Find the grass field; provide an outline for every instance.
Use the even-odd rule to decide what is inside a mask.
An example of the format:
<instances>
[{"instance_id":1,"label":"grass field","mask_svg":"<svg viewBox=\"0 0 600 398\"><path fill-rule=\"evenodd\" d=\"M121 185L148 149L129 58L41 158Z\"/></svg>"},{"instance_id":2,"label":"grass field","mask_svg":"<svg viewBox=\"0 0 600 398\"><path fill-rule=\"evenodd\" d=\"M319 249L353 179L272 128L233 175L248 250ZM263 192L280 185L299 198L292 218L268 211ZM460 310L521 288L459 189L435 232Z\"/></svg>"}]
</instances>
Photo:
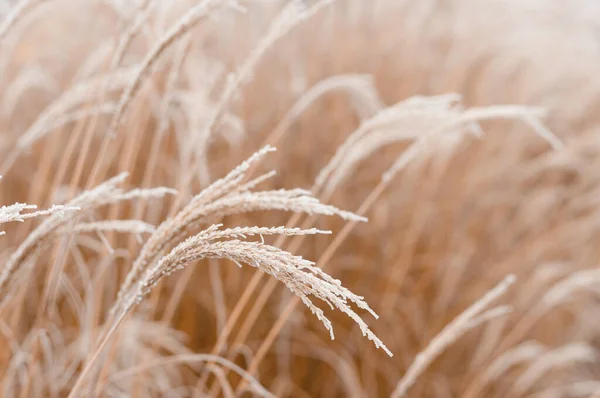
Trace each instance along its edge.
<instances>
[{"instance_id":1,"label":"grass field","mask_svg":"<svg viewBox=\"0 0 600 398\"><path fill-rule=\"evenodd\" d=\"M600 397L600 268L600 3L590 0L302 0L78 0L0 1L0 225L0 397L208 397L261 396L294 397Z\"/></svg>"}]
</instances>

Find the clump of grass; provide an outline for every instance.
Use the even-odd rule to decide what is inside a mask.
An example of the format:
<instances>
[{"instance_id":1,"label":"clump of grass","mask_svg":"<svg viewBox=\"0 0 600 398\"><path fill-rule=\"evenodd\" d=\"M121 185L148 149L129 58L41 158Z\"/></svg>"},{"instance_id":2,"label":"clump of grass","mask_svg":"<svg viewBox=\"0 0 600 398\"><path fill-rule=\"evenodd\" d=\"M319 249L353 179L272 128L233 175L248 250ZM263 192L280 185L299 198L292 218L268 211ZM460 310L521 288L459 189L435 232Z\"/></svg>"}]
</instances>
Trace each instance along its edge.
<instances>
[{"instance_id":1,"label":"clump of grass","mask_svg":"<svg viewBox=\"0 0 600 398\"><path fill-rule=\"evenodd\" d=\"M2 396L196 396L369 396L554 397L598 394L597 311L599 212L597 85L596 26L600 16L586 1L481 3L475 0L451 0L447 2L357 1L184 1L90 2L25 0L0 7L0 119L1 183L0 234L0 388ZM361 316L363 310L378 318L377 323Z\"/></svg>"},{"instance_id":2,"label":"clump of grass","mask_svg":"<svg viewBox=\"0 0 600 398\"><path fill-rule=\"evenodd\" d=\"M76 396L83 381L94 361L135 305L139 304L162 279L196 261L209 258L228 259L240 266L244 263L256 268L280 281L304 303L317 317L334 338L332 324L321 309L310 300L312 296L345 313L360 326L362 333L391 356L393 355L348 304L350 302L378 317L363 299L342 286L341 282L325 273L312 262L262 242L247 242L236 238L258 235L262 238L270 235L299 236L332 233L314 228L307 229L278 227L242 227L222 229L220 224L214 224L177 244L164 256L164 251L173 245L190 231L212 218L261 210L280 210L308 214L337 215L346 220L367 221L362 217L321 203L304 190L252 191L255 187L275 174L268 173L243 183L249 168L274 148L267 146L253 155L223 178L215 182L191 199L190 203L173 217L161 224L146 242L121 287L117 301L113 307L109 328L69 395Z\"/></svg>"}]
</instances>

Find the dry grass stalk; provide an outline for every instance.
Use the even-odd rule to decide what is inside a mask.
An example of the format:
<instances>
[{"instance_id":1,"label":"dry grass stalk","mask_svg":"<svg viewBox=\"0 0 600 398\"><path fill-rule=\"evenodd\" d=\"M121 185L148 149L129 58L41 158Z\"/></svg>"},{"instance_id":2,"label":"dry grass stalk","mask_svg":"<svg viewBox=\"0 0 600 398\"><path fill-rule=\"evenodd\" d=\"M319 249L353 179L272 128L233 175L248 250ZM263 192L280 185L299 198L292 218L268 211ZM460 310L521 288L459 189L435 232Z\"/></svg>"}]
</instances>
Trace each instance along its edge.
<instances>
[{"instance_id":1,"label":"dry grass stalk","mask_svg":"<svg viewBox=\"0 0 600 398\"><path fill-rule=\"evenodd\" d=\"M0 303L4 303L7 297L7 285L21 264L51 242L51 238L53 234L63 228L77 217L80 211L89 212L107 204L111 204L138 198L161 197L168 193L172 193L171 189L161 188L141 190L125 191L117 186L127 178L127 172L109 180L92 190L83 193L63 206L58 206L42 213L53 214L27 236L27 237L8 260L0 274Z\"/></svg>"},{"instance_id":2,"label":"dry grass stalk","mask_svg":"<svg viewBox=\"0 0 600 398\"><path fill-rule=\"evenodd\" d=\"M401 397L406 395L410 387L414 384L416 380L435 359L450 345L467 332L488 319L486 315L483 319L479 319L483 310L500 297L505 294L508 289L515 281L515 277L512 275L507 277L493 289L463 312L432 339L425 349L420 352L416 357L413 363L399 382L391 395L393 397ZM505 314L505 311L498 314L494 314L494 317Z\"/></svg>"},{"instance_id":3,"label":"dry grass stalk","mask_svg":"<svg viewBox=\"0 0 600 398\"><path fill-rule=\"evenodd\" d=\"M337 215L352 222L367 221L362 217L321 203L302 189L253 192L253 188L275 174L268 173L242 184L249 167L275 148L268 146L254 154L224 177L212 184L191 200L177 215L161 224L146 242L121 288L117 301L112 308L109 328L91 356L70 394L76 394L81 387L85 377L92 367L96 359L129 313L163 278L195 261L208 258L228 259L239 265L243 263L253 266L283 283L320 319L333 338L332 324L321 309L314 305L309 296L313 296L345 313L359 325L362 333L391 356L391 353L347 303L351 302L377 317L363 299L341 286L341 282L328 276L311 262L264 243L242 241L234 238L257 235L262 236L275 235L295 236L331 233L322 230L278 227L240 227L220 230L220 225L213 225L179 243L165 256L162 252L209 218L260 210L280 210L310 214ZM128 194L137 198L137 191ZM121 198L128 197L124 193Z\"/></svg>"}]
</instances>

